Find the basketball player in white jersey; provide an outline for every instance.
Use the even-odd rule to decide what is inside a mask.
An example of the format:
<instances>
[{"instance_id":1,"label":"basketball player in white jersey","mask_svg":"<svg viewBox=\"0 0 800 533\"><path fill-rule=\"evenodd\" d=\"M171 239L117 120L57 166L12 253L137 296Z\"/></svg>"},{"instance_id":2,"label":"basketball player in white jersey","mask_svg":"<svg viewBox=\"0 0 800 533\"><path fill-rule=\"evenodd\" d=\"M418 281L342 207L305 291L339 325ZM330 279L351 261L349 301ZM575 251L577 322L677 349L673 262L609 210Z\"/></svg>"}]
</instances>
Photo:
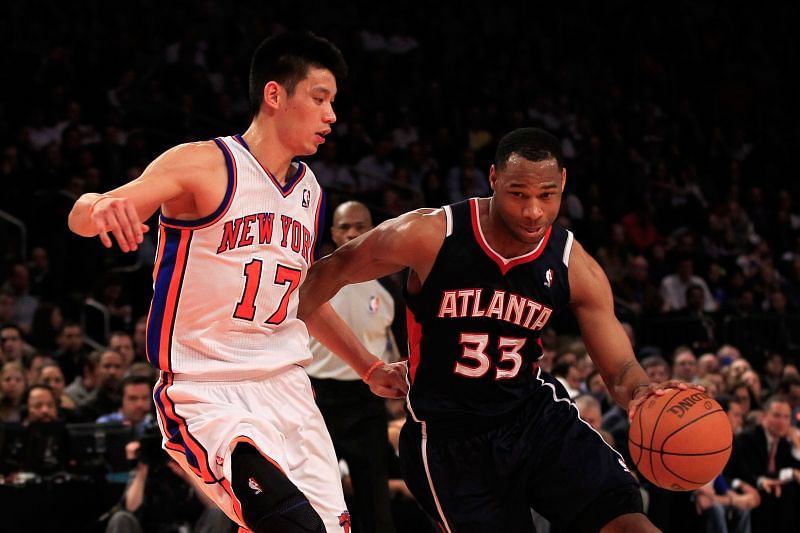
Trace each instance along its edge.
<instances>
[{"instance_id":1,"label":"basketball player in white jersey","mask_svg":"<svg viewBox=\"0 0 800 533\"><path fill-rule=\"evenodd\" d=\"M336 120L332 105L337 91L337 78L345 77L347 68L339 50L329 42L310 33L286 34L265 40L252 56L250 90L253 119L245 134L176 146L153 161L137 179L105 194L88 193L79 198L68 218L71 230L85 237L98 236L105 246L112 247L112 236L124 252L136 250L148 227L141 222L161 208L152 306L148 318L147 359L162 372L154 394L165 449L182 467L193 474L198 486L243 528L258 532L316 532L349 531L349 515L345 508L335 453L303 367L310 361L309 332L352 366L374 393L391 398L405 395L404 367L385 364L366 351L329 305L305 325L297 319L298 289L311 263L319 225L324 217L322 193L310 169L294 156L314 154Z\"/></svg>"}]
</instances>

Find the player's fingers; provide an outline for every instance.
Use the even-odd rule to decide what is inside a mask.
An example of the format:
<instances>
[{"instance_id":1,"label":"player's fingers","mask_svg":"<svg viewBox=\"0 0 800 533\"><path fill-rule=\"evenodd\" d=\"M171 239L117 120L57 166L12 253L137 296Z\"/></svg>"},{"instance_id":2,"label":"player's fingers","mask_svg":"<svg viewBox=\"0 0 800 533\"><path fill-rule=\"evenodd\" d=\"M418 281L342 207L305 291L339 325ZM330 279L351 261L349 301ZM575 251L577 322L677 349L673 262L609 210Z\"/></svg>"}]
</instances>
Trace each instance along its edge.
<instances>
[{"instance_id":1,"label":"player's fingers","mask_svg":"<svg viewBox=\"0 0 800 533\"><path fill-rule=\"evenodd\" d=\"M98 231L98 236L100 239L102 244L107 248L111 248L113 244L108 234L108 228L105 222L101 217L94 221Z\"/></svg>"},{"instance_id":2,"label":"player's fingers","mask_svg":"<svg viewBox=\"0 0 800 533\"><path fill-rule=\"evenodd\" d=\"M139 225L138 215L134 212L134 218L131 220L131 215L126 206L123 202L118 202L113 205L115 215L120 227L120 230L127 245L130 250L136 250L138 241L135 232Z\"/></svg>"},{"instance_id":3,"label":"player's fingers","mask_svg":"<svg viewBox=\"0 0 800 533\"><path fill-rule=\"evenodd\" d=\"M141 243L143 240L143 234L142 225L140 221L138 213L135 208L131 202L127 202L125 205L125 210L133 231L133 236L136 243Z\"/></svg>"},{"instance_id":4,"label":"player's fingers","mask_svg":"<svg viewBox=\"0 0 800 533\"><path fill-rule=\"evenodd\" d=\"M107 248L112 248L113 244L107 232L102 232L98 234L102 244Z\"/></svg>"},{"instance_id":5,"label":"player's fingers","mask_svg":"<svg viewBox=\"0 0 800 533\"><path fill-rule=\"evenodd\" d=\"M108 227L118 244L120 248L123 252L128 252L129 250L128 244L119 222L113 212L109 212L107 219L107 223Z\"/></svg>"},{"instance_id":6,"label":"player's fingers","mask_svg":"<svg viewBox=\"0 0 800 533\"><path fill-rule=\"evenodd\" d=\"M146 224L140 223L140 229L142 232L143 233L147 233L149 230L150 229L148 225Z\"/></svg>"}]
</instances>

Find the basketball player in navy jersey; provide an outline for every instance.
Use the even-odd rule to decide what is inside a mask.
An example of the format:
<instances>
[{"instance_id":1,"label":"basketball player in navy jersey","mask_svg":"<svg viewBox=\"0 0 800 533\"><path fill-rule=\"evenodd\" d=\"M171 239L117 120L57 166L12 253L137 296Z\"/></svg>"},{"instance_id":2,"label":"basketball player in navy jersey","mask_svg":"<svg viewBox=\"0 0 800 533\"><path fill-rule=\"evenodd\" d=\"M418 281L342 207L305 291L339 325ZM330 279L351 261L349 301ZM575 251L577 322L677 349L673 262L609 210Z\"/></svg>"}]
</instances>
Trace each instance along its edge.
<instances>
[{"instance_id":1,"label":"basketball player in navy jersey","mask_svg":"<svg viewBox=\"0 0 800 533\"><path fill-rule=\"evenodd\" d=\"M678 382L651 385L614 313L610 284L599 266L565 228L555 224L566 179L559 140L543 130L529 128L514 130L501 140L488 178L494 194L489 198L475 198L438 209L420 210L389 220L314 264L301 291L300 317L314 317L315 307L333 296L344 284L361 282L411 268L406 290L410 344L408 418L401 435L401 460L408 486L426 510L446 532L534 531L530 508L534 508L558 527L587 531L657 531L643 513L638 484L619 455L578 416L577 410L554 379L542 373L535 362L542 354L539 336L553 314L569 305L580 324L585 345L617 402L632 411L650 394L663 394L666 387L688 387Z\"/></svg>"},{"instance_id":2,"label":"basketball player in navy jersey","mask_svg":"<svg viewBox=\"0 0 800 533\"><path fill-rule=\"evenodd\" d=\"M349 526L335 453L303 367L311 361L308 332L351 365L375 394L401 398L407 390L404 367L387 365L368 352L329 306L304 324L297 319L298 290L312 261L317 232L324 216L322 191L311 170L295 156L314 154L337 119L333 109L338 79L346 75L346 65L337 47L311 33L288 33L264 41L254 53L250 72L251 124L244 134L176 146L153 161L137 179L105 194L88 193L79 198L68 218L71 230L85 237L97 236L109 248L113 238L124 252L136 250L148 226L142 224L160 207L158 250L154 275L154 294L148 318L147 357L162 372L154 394L165 450L190 474L200 488L242 527L257 532L348 532Z\"/></svg>"}]
</instances>

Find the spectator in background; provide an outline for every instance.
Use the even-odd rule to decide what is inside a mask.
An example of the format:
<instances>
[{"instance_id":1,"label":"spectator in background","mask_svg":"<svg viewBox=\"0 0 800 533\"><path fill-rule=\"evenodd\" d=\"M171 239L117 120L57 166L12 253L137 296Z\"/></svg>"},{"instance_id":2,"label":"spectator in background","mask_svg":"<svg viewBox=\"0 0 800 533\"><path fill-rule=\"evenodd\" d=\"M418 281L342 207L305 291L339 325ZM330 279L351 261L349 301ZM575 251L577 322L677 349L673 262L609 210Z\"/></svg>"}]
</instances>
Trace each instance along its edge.
<instances>
[{"instance_id":1,"label":"spectator in background","mask_svg":"<svg viewBox=\"0 0 800 533\"><path fill-rule=\"evenodd\" d=\"M110 334L108 345L109 349L116 351L122 356L123 364L123 372L128 369L135 359L135 353L133 339L130 334L123 331L115 331Z\"/></svg>"},{"instance_id":2,"label":"spectator in background","mask_svg":"<svg viewBox=\"0 0 800 533\"><path fill-rule=\"evenodd\" d=\"M52 390L45 384L34 384L26 391L24 399L27 414L23 422L23 429L9 441L5 443L2 452L4 463L15 472L30 472L42 475L49 475L64 471L70 466L71 458L70 440L65 424L57 418L56 399Z\"/></svg>"},{"instance_id":3,"label":"spectator in background","mask_svg":"<svg viewBox=\"0 0 800 533\"><path fill-rule=\"evenodd\" d=\"M38 304L38 298L34 296L30 293L30 277L28 267L23 263L17 263L12 265L10 275L3 285L1 289L11 292L15 296L14 313L12 318L25 332L30 331L34 313Z\"/></svg>"},{"instance_id":4,"label":"spectator in background","mask_svg":"<svg viewBox=\"0 0 800 533\"><path fill-rule=\"evenodd\" d=\"M122 404L119 410L99 417L96 422L100 424L122 424L133 427L136 437L142 437L146 431L153 423L151 412L153 406L152 401L152 392L153 384L147 377L132 375L124 377L121 382L120 387L122 394Z\"/></svg>"},{"instance_id":5,"label":"spectator in background","mask_svg":"<svg viewBox=\"0 0 800 533\"><path fill-rule=\"evenodd\" d=\"M661 311L662 303L658 285L651 280L649 273L649 263L643 255L633 255L628 258L627 265L623 276L614 286L615 304L637 319L642 316L655 315Z\"/></svg>"},{"instance_id":6,"label":"spectator in background","mask_svg":"<svg viewBox=\"0 0 800 533\"><path fill-rule=\"evenodd\" d=\"M62 328L64 321L62 310L58 305L48 302L40 302L34 314L30 336L31 342L35 348L49 355L55 352L58 347L57 340L58 335Z\"/></svg>"},{"instance_id":7,"label":"spectator in background","mask_svg":"<svg viewBox=\"0 0 800 533\"><path fill-rule=\"evenodd\" d=\"M468 198L485 196L490 193L488 179L485 173L475 164L475 153L471 150L465 150L462 155L460 164L450 168L444 182L444 187L446 198L448 203L455 203Z\"/></svg>"},{"instance_id":8,"label":"spectator in background","mask_svg":"<svg viewBox=\"0 0 800 533\"><path fill-rule=\"evenodd\" d=\"M85 405L89 400L97 385L97 369L99 364L102 351L96 350L88 355L81 370L81 375L76 377L65 389L65 394L69 396L77 406Z\"/></svg>"},{"instance_id":9,"label":"spectator in background","mask_svg":"<svg viewBox=\"0 0 800 533\"><path fill-rule=\"evenodd\" d=\"M697 368L697 360L695 355L691 349L685 346L682 346L675 349L672 359L672 375L673 379L677 379L688 383L692 383L696 381L698 377Z\"/></svg>"},{"instance_id":10,"label":"spectator in background","mask_svg":"<svg viewBox=\"0 0 800 533\"><path fill-rule=\"evenodd\" d=\"M63 373L55 361L49 359L43 365L35 383L42 383L49 386L53 392L57 402L58 418L68 422L72 422L77 420L77 416L76 405L72 398L65 393L65 382Z\"/></svg>"},{"instance_id":11,"label":"spectator in background","mask_svg":"<svg viewBox=\"0 0 800 533\"><path fill-rule=\"evenodd\" d=\"M20 363L15 361L11 361L3 364L0 373L0 422L20 422L22 418L21 411L26 384L22 367Z\"/></svg>"},{"instance_id":12,"label":"spectator in background","mask_svg":"<svg viewBox=\"0 0 800 533\"><path fill-rule=\"evenodd\" d=\"M704 353L698 358L697 365L697 375L702 378L709 374L719 374L720 369L719 361L714 353Z\"/></svg>"},{"instance_id":13,"label":"spectator in background","mask_svg":"<svg viewBox=\"0 0 800 533\"><path fill-rule=\"evenodd\" d=\"M15 324L8 323L0 326L0 355L2 355L2 362L13 362L11 361L21 362L25 353L25 346L21 328Z\"/></svg>"},{"instance_id":14,"label":"spectator in background","mask_svg":"<svg viewBox=\"0 0 800 533\"><path fill-rule=\"evenodd\" d=\"M129 445L127 451L132 459L136 458L136 466L129 476L129 481L118 507L112 515L106 527L106 533L179 533L183 532L202 533L234 533L237 529L234 523L201 491L195 489L195 481L175 462L164 453L160 446L161 440L156 430L151 430Z\"/></svg>"},{"instance_id":15,"label":"spectator in background","mask_svg":"<svg viewBox=\"0 0 800 533\"><path fill-rule=\"evenodd\" d=\"M765 388L769 395L779 392L779 390L783 374L784 364L784 359L782 354L777 352L771 352L766 356L762 374Z\"/></svg>"},{"instance_id":16,"label":"spectator in background","mask_svg":"<svg viewBox=\"0 0 800 533\"><path fill-rule=\"evenodd\" d=\"M732 456L725 471L726 477L733 479L738 478L759 489L762 504L753 514L753 524L756 531L783 532L796 532L799 525L800 498L800 431L790 426L791 407L784 396L772 396L765 403L765 415L760 425L743 431L735 438Z\"/></svg>"},{"instance_id":17,"label":"spectator in background","mask_svg":"<svg viewBox=\"0 0 800 533\"><path fill-rule=\"evenodd\" d=\"M85 362L89 351L84 342L83 328L78 323L66 321L63 325L57 339L58 348L53 356L61 367L67 382L71 382L80 374Z\"/></svg>"},{"instance_id":18,"label":"spectator in background","mask_svg":"<svg viewBox=\"0 0 800 533\"><path fill-rule=\"evenodd\" d=\"M779 388L779 393L783 395L788 399L792 412L792 425L795 427L800 427L800 376L794 375L790 375L783 378Z\"/></svg>"},{"instance_id":19,"label":"spectator in background","mask_svg":"<svg viewBox=\"0 0 800 533\"><path fill-rule=\"evenodd\" d=\"M146 352L146 339L147 315L141 317L136 321L132 338L134 345L134 349L135 353L134 360L139 361L147 361Z\"/></svg>"},{"instance_id":20,"label":"spectator in background","mask_svg":"<svg viewBox=\"0 0 800 533\"><path fill-rule=\"evenodd\" d=\"M95 420L103 415L117 410L121 405L121 392L120 385L123 374L123 363L122 356L116 351L108 349L100 352L99 361L95 370L95 386L87 399L82 403L78 405L81 418L88 420Z\"/></svg>"},{"instance_id":21,"label":"spectator in background","mask_svg":"<svg viewBox=\"0 0 800 533\"><path fill-rule=\"evenodd\" d=\"M697 285L703 290L703 310L709 312L714 312L718 309L718 305L712 296L705 281L700 277L694 274L694 259L690 256L683 256L678 260L677 267L675 272L666 276L661 283L661 294L663 301L663 308L664 312L680 310L686 308L686 292L690 285Z\"/></svg>"}]
</instances>

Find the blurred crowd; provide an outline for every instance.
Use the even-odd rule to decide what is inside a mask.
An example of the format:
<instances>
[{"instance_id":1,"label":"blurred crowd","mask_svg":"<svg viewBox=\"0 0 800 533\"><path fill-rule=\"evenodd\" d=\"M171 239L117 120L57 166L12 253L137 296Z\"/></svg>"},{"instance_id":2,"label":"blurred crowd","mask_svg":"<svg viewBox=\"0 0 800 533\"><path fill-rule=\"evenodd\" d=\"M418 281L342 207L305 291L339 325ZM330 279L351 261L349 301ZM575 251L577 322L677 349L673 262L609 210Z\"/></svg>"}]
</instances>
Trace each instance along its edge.
<instances>
[{"instance_id":1,"label":"blurred crowd","mask_svg":"<svg viewBox=\"0 0 800 533\"><path fill-rule=\"evenodd\" d=\"M752 432L795 445L782 468L800 457L800 375L800 206L791 164L798 140L797 83L788 74L798 62L797 5L762 7L684 1L645 8L630 0L566 5L424 4L402 0L385 6L363 1L299 5L295 2L158 2L143 0L116 5L93 0L73 3L11 1L0 24L0 66L7 76L0 90L0 419L11 428L0 438L2 471L10 484L25 485L21 472L90 474L67 444L37 455L31 441L66 442L87 424L127 428L134 443L152 431L152 369L144 363L144 325L150 297L156 220L139 251L128 256L68 233L65 216L80 193L109 190L137 176L154 157L173 144L242 132L248 124L247 63L254 46L267 35L289 28L308 28L341 46L351 73L340 85L333 133L309 163L328 194L329 207L353 198L367 203L378 221L422 206L433 207L489 193L487 177L498 138L515 127L540 126L560 136L568 177L560 219L601 263L614 288L617 313L652 379L672 376L702 384L725 405L740 436L725 477L736 499L721 485L679 497L651 487L650 512L659 527L675 530L697 520L746 523L732 508L753 511L754 531L764 530L764 509L799 508L797 474L768 463L758 472L740 458L752 445ZM546 337L543 367L551 369L579 401L584 417L626 453L626 416L612 405L582 346L572 317L556 316ZM137 464L137 448L124 449L109 471ZM204 506L196 501L189 514L196 520ZM54 422L74 431L51 429Z\"/></svg>"}]
</instances>

